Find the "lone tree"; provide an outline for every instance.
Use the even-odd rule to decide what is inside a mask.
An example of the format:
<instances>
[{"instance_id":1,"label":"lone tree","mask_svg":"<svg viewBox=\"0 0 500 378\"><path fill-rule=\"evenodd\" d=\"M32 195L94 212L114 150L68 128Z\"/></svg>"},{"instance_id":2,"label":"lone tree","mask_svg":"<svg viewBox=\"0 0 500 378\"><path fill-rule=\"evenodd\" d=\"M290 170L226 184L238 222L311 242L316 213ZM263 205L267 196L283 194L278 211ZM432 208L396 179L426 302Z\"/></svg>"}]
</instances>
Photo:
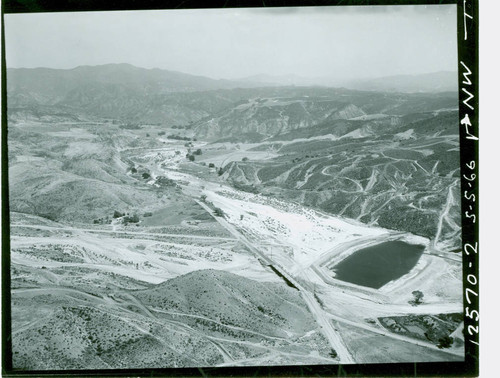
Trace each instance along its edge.
<instances>
[{"instance_id":1,"label":"lone tree","mask_svg":"<svg viewBox=\"0 0 500 378\"><path fill-rule=\"evenodd\" d=\"M414 297L413 301L410 301L411 304L416 305L417 305L422 303L422 299L424 295L421 291L417 290L416 290L412 292L412 293Z\"/></svg>"},{"instance_id":2,"label":"lone tree","mask_svg":"<svg viewBox=\"0 0 500 378\"><path fill-rule=\"evenodd\" d=\"M335 349L332 348L330 352L329 353L330 357L333 358L337 358L338 355Z\"/></svg>"}]
</instances>

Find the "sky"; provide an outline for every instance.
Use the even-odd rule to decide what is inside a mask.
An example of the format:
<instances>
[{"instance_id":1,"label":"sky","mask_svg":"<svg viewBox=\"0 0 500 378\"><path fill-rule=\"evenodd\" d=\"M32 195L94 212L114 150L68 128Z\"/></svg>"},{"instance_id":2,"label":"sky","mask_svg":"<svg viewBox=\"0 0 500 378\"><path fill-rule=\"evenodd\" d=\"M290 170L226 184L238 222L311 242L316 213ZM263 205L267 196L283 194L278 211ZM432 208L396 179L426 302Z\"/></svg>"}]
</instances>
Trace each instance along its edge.
<instances>
[{"instance_id":1,"label":"sky","mask_svg":"<svg viewBox=\"0 0 500 378\"><path fill-rule=\"evenodd\" d=\"M430 5L406 6L344 6L328 7L171 10L17 14L5 15L7 67L44 67L70 69L82 65L97 65L111 63L126 63L145 68L159 68L215 78L237 79L260 74L274 75L295 75L308 78L321 77L350 79L371 78L403 74L414 74L457 70L456 5Z\"/></svg>"}]
</instances>

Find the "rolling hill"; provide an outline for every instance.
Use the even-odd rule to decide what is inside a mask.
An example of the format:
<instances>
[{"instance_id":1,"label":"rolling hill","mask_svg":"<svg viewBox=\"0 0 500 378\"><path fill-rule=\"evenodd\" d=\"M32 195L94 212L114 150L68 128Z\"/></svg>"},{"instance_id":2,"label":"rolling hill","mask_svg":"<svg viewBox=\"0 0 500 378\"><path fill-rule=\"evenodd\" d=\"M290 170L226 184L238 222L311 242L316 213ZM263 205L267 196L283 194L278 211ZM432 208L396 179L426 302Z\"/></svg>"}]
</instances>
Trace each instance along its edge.
<instances>
[{"instance_id":1,"label":"rolling hill","mask_svg":"<svg viewBox=\"0 0 500 378\"><path fill-rule=\"evenodd\" d=\"M294 130L288 133L276 136L254 147L250 151L272 151L277 157L265 160L234 161L225 165L223 177L239 189L293 200L303 205L321 209L326 212L393 229L410 232L443 242L453 249L460 248L460 225L458 177L459 173L458 124L457 112L452 111L425 115L423 120L407 122L413 118L389 117L366 121L356 120L343 120L327 121L315 127Z\"/></svg>"},{"instance_id":2,"label":"rolling hill","mask_svg":"<svg viewBox=\"0 0 500 378\"><path fill-rule=\"evenodd\" d=\"M334 122L340 120L358 121L358 124L380 124L384 123L392 127L400 122L399 117L405 117L409 114L423 114L424 118L433 115L428 113L449 109L457 109L457 94L452 92L437 94L381 94L374 95L370 92L353 91L342 89L330 89L308 87L300 89L285 87L273 89L282 96L273 96L269 89L253 90L253 95L271 95L271 97L251 97L241 101L234 106L212 116L204 118L194 124L195 133L198 138L213 140L252 133L262 135L261 139L280 136L299 130L305 130L304 135L316 135L316 128L321 128L328 124L333 124L339 127L346 122ZM340 130L335 130L332 134L339 135Z\"/></svg>"},{"instance_id":3,"label":"rolling hill","mask_svg":"<svg viewBox=\"0 0 500 378\"><path fill-rule=\"evenodd\" d=\"M234 360L244 366L246 360L265 358L281 352L283 361L291 364L312 359L329 361L326 341L317 330L317 326L297 292L282 283L262 283L227 272L212 270L199 270L167 281L144 290L131 291L132 296L123 291L104 298L69 289L46 288L42 290L18 289L14 297L16 322L27 321L29 326L18 329L14 337L14 362L16 367L29 370L100 368L150 368L212 366ZM27 320L21 316L23 309L31 305L27 298L38 305ZM59 292L66 295L52 295Z\"/></svg>"}]
</instances>

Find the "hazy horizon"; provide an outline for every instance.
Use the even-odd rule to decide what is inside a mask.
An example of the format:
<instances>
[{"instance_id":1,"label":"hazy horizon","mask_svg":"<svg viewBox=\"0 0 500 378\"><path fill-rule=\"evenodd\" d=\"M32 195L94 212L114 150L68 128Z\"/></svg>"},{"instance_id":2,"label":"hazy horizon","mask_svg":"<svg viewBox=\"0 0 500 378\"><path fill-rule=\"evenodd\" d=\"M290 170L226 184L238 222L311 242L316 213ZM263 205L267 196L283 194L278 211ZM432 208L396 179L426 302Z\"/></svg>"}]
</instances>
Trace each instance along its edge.
<instances>
[{"instance_id":1,"label":"hazy horizon","mask_svg":"<svg viewBox=\"0 0 500 378\"><path fill-rule=\"evenodd\" d=\"M291 75L309 79L327 78L333 80L369 79L400 75L416 75L446 71L457 72L456 5L424 5L414 6L361 6L282 8L249 8L100 12L14 14L5 15L7 68L37 68L72 69L77 67L124 63L147 69L155 68L217 79L235 80L258 75L281 76Z\"/></svg>"},{"instance_id":2,"label":"hazy horizon","mask_svg":"<svg viewBox=\"0 0 500 378\"><path fill-rule=\"evenodd\" d=\"M109 62L111 63L106 63L91 65L84 64L67 68L59 68L43 66L33 67L7 67L8 70L13 69L28 69L32 70L39 69L62 70L71 71L83 67L97 67L111 65L128 65L137 68L147 70L158 70L174 72L194 76L198 76L216 80L229 80L234 81L248 79L261 76L267 76L271 78L276 78L292 76L296 76L303 79L322 79L322 77L312 76L301 76L291 73L287 73L272 75L261 72L251 75L243 77L231 78L227 78L223 77L219 78L210 77L205 75L194 74L189 72L174 70L167 68L154 67L148 68L139 66L126 62ZM458 73L458 70L439 70L441 71L424 72L415 74L411 73L405 74L405 73L393 75L382 76L378 76L362 78L361 79L371 80L394 76L414 76L429 75L443 73Z\"/></svg>"}]
</instances>

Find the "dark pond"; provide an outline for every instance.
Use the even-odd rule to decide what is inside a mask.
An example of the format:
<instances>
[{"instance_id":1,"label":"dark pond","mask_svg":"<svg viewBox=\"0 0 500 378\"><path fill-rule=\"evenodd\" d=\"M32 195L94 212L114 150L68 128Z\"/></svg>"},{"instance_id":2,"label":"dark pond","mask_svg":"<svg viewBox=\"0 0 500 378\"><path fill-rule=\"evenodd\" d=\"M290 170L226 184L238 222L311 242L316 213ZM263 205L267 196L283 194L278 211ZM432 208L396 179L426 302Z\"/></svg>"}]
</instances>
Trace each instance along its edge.
<instances>
[{"instance_id":1,"label":"dark pond","mask_svg":"<svg viewBox=\"0 0 500 378\"><path fill-rule=\"evenodd\" d=\"M416 264L424 251L425 247L421 245L415 245L400 241L389 241L362 249L354 253L333 267L332 269L336 274L335 278L346 282L378 289L390 281L396 279L409 272Z\"/></svg>"}]
</instances>

